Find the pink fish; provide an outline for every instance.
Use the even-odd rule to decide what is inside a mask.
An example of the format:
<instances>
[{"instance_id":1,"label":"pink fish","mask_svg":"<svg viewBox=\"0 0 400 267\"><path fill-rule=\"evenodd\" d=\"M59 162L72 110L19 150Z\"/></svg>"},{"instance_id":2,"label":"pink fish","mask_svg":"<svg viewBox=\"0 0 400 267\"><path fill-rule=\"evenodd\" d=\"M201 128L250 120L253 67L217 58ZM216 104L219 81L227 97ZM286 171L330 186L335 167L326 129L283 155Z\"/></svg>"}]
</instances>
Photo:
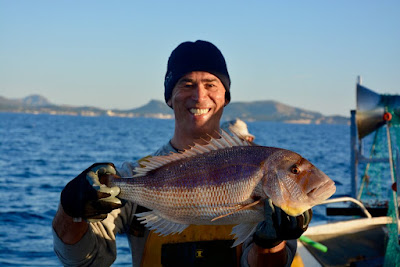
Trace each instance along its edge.
<instances>
[{"instance_id":1,"label":"pink fish","mask_svg":"<svg viewBox=\"0 0 400 267\"><path fill-rule=\"evenodd\" d=\"M135 170L136 176L127 178L110 177L106 184L111 187L119 187L121 191L118 198L133 202L152 210L137 215L147 227L163 235L181 232L191 224L200 225L236 225L232 232L236 239L234 246L238 245L253 233L258 223L264 220L263 206L266 200L270 201L290 215L295 216L300 214L323 201L333 195L336 189L333 181L321 171L297 153L284 149L252 145L245 141L222 132L219 139L212 138L205 146L197 144L191 148L181 153L172 153L166 156L157 156L145 158Z\"/></svg>"}]
</instances>

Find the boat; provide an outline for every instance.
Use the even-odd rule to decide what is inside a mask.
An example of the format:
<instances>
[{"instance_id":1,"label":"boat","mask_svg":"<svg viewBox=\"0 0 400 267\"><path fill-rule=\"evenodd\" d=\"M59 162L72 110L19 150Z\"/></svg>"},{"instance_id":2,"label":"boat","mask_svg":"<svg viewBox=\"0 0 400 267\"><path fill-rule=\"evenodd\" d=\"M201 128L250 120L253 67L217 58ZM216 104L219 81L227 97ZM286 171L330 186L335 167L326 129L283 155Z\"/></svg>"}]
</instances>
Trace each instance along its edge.
<instances>
[{"instance_id":1,"label":"boat","mask_svg":"<svg viewBox=\"0 0 400 267\"><path fill-rule=\"evenodd\" d=\"M356 85L357 109L351 111L351 121L350 126L351 138L350 142L351 150L351 193L347 196L335 196L323 203L326 207L326 214L329 219L318 225L311 224L307 230L298 241L298 254L301 258L300 264L294 262L292 266L394 266L400 266L399 223L399 210L400 190L396 189L400 182L400 95L380 95L362 85L360 77ZM364 147L370 147L369 154L364 151ZM358 174L363 170L360 180Z\"/></svg>"}]
</instances>

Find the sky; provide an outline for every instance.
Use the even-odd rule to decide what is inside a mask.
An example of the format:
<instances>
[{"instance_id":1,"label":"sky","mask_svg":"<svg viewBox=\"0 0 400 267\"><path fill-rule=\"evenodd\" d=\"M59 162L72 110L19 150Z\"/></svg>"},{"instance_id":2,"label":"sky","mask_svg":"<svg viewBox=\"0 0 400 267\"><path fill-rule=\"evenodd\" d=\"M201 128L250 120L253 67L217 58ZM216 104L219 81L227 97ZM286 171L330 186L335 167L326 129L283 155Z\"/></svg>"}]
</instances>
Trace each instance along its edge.
<instances>
[{"instance_id":1,"label":"sky","mask_svg":"<svg viewBox=\"0 0 400 267\"><path fill-rule=\"evenodd\" d=\"M222 52L226 60L232 84L231 89L232 102L246 102L262 100L273 100L296 107L319 112L325 115L350 115L350 110L356 107L355 85L360 74L363 85L380 94L400 94L400 1L356 0L274 1L227 1L149 0L145 1L123 0L110 1L94 0L77 1L73 0L0 0L0 96L8 98L20 98L39 93L53 103L77 106L92 106L107 109L129 109L139 107L154 99L163 101L164 93L163 83L169 55L183 41L207 40L215 44Z\"/></svg>"}]
</instances>

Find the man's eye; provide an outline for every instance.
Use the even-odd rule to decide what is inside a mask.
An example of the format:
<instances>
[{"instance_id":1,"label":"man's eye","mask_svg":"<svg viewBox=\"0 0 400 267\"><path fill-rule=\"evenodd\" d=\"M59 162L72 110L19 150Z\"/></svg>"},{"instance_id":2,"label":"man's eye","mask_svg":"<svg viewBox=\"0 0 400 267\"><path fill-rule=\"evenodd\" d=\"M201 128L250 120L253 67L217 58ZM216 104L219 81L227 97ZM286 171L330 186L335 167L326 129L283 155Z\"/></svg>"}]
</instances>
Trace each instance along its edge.
<instances>
[{"instance_id":1,"label":"man's eye","mask_svg":"<svg viewBox=\"0 0 400 267\"><path fill-rule=\"evenodd\" d=\"M214 84L206 84L205 87L209 89L215 89L216 87L216 85Z\"/></svg>"}]
</instances>

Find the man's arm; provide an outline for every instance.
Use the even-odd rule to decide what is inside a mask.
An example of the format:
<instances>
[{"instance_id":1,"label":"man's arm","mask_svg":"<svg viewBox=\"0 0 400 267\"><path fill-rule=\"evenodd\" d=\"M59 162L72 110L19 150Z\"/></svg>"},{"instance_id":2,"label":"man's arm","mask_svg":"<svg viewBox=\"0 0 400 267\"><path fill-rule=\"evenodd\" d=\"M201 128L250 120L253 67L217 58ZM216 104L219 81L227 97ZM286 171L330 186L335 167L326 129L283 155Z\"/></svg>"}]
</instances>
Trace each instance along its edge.
<instances>
[{"instance_id":1,"label":"man's arm","mask_svg":"<svg viewBox=\"0 0 400 267\"><path fill-rule=\"evenodd\" d=\"M97 163L94 164L68 183L61 193L61 202L52 224L55 231L60 239L67 244L76 244L84 235L88 229L88 225L87 221L99 221L106 218L108 213L113 210L122 206L121 201L114 197L113 199L103 202L103 198L116 195L120 192L118 188L101 187L99 182L101 176L115 175L116 171L113 164L109 163Z\"/></svg>"},{"instance_id":2,"label":"man's arm","mask_svg":"<svg viewBox=\"0 0 400 267\"><path fill-rule=\"evenodd\" d=\"M308 210L300 215L295 217L287 215L284 211L277 207L270 201L266 201L264 206L265 220L257 225L257 228L253 236L246 241L244 245L244 250L242 256L242 265L247 266L290 266L297 250L297 240L306 230L312 218L312 209Z\"/></svg>"},{"instance_id":3,"label":"man's arm","mask_svg":"<svg viewBox=\"0 0 400 267\"><path fill-rule=\"evenodd\" d=\"M93 223L79 222L72 222L72 224L66 224L64 230L57 222L57 220L63 220L63 214L57 214L54 219L53 226L54 251L63 265L68 266L109 266L115 261L117 253L116 238L116 233L122 233L127 230L133 219L135 212L135 205L129 202L124 207L114 210L108 214L107 218L102 221ZM83 231L86 223L87 229ZM66 217L67 220L71 220L71 218ZM79 227L83 224L83 228Z\"/></svg>"},{"instance_id":4,"label":"man's arm","mask_svg":"<svg viewBox=\"0 0 400 267\"><path fill-rule=\"evenodd\" d=\"M272 266L274 267L279 266L286 266L288 258L286 246L286 242L284 241L272 248L265 248L261 247L254 243L250 245L251 247L248 254L247 259L249 266L253 267L254 266L265 266L263 267Z\"/></svg>"},{"instance_id":5,"label":"man's arm","mask_svg":"<svg viewBox=\"0 0 400 267\"><path fill-rule=\"evenodd\" d=\"M77 242L81 240L84 235L87 231L89 227L88 223L82 219L81 222L75 222L73 218L65 213L61 205L60 204L58 210L53 220L52 225L54 230L63 243L70 245L76 244Z\"/></svg>"},{"instance_id":6,"label":"man's arm","mask_svg":"<svg viewBox=\"0 0 400 267\"><path fill-rule=\"evenodd\" d=\"M101 179L109 175L116 175L116 171L113 164L105 163L96 163L69 182L61 192L60 204L52 224L53 228L54 248L56 254L64 265L95 266L110 266L114 261L116 256L115 233L125 229L124 226L127 221L132 208L130 204L128 209L121 210L123 203L115 197L119 192L119 188L115 187L109 188L100 184Z\"/></svg>"}]
</instances>

